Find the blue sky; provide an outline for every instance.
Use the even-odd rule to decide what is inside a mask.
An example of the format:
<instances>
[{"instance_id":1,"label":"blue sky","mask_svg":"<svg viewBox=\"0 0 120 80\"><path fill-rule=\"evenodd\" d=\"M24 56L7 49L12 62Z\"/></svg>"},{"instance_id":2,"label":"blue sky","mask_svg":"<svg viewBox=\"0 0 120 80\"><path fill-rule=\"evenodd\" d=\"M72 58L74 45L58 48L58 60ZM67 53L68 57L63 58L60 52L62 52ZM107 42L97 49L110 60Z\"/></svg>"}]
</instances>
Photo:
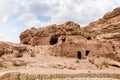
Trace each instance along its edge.
<instances>
[{"instance_id":1,"label":"blue sky","mask_svg":"<svg viewBox=\"0 0 120 80\"><path fill-rule=\"evenodd\" d=\"M82 26L84 26L90 23L91 22L96 20L103 16L105 13L111 11L115 8L120 6L120 0L0 0L0 41L6 41L19 43L19 36L21 32L32 27L36 27L37 28L45 26L51 24L58 24L63 23L67 21L73 21L80 24Z\"/></svg>"}]
</instances>

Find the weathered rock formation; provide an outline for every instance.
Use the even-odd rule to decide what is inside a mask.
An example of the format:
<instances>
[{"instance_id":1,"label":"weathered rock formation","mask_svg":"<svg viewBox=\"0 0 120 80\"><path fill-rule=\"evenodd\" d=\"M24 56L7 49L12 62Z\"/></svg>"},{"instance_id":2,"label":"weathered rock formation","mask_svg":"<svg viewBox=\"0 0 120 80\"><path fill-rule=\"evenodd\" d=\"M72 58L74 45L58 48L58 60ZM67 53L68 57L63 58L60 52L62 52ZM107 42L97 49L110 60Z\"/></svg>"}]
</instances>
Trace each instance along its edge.
<instances>
[{"instance_id":1,"label":"weathered rock formation","mask_svg":"<svg viewBox=\"0 0 120 80\"><path fill-rule=\"evenodd\" d=\"M46 46L38 46L34 47L29 45L22 44L18 44L9 42L0 42L0 57L4 55L11 54L23 53L21 54L28 53L29 54L34 52L35 53L40 53L38 52L43 51L42 49L43 47L45 51L47 48ZM43 53L44 55L44 52Z\"/></svg>"},{"instance_id":2,"label":"weathered rock formation","mask_svg":"<svg viewBox=\"0 0 120 80\"><path fill-rule=\"evenodd\" d=\"M120 56L120 25L119 27L120 21L120 8L117 8L111 12L105 14L105 16L97 21L89 24L89 25L83 28L80 28L80 25L75 23L71 21L69 21L63 24L59 25L54 24L43 28L35 29L36 28L29 29L23 32L20 36L21 44L25 44L35 46L47 45L51 45L51 46L47 52L49 53L46 53L51 55L58 56L64 56L73 57L84 58L89 55L93 56L96 55L113 55L115 56L114 60L116 57L116 56Z\"/></svg>"},{"instance_id":3,"label":"weathered rock formation","mask_svg":"<svg viewBox=\"0 0 120 80\"><path fill-rule=\"evenodd\" d=\"M102 18L97 21L91 23L82 30L85 32L91 34L91 36L95 38L99 43L104 43L111 44L111 45L113 49L114 50L110 50L112 51L120 57L120 7L119 7L115 9L111 12L106 13L103 17L104 18ZM114 56L112 55L111 55L112 58ZM108 56L110 56L110 55L111 54L107 55Z\"/></svg>"},{"instance_id":4,"label":"weathered rock formation","mask_svg":"<svg viewBox=\"0 0 120 80\"><path fill-rule=\"evenodd\" d=\"M8 42L0 42L0 56L4 55L5 54L11 54L17 52L24 52L27 48L28 47L22 44L16 44Z\"/></svg>"},{"instance_id":5,"label":"weathered rock formation","mask_svg":"<svg viewBox=\"0 0 120 80\"><path fill-rule=\"evenodd\" d=\"M73 36L73 37L77 35L78 36L82 36L88 39L91 39L90 35L85 33L86 32L82 32L80 28L80 25L71 21L69 21L63 24L57 25L56 24L50 25L46 27L37 29L33 28L27 30L21 33L20 38L20 40L22 44L33 45L33 46L36 45L48 45L57 44L55 43L59 42L60 37L64 42L65 37L68 36ZM76 39L74 39L78 41L80 40ZM70 38L74 40L72 37Z\"/></svg>"},{"instance_id":6,"label":"weathered rock formation","mask_svg":"<svg viewBox=\"0 0 120 80\"><path fill-rule=\"evenodd\" d=\"M88 35L84 34L81 30L79 25L71 21L65 23L64 24L58 25L51 25L44 28L41 28L37 29L33 28L29 30L24 31L20 36L21 42L21 43L34 46L47 45L52 45L48 51L48 53L47 54L59 56L60 56L77 57L79 54L79 58L84 58L86 53L85 53L87 44L87 40L91 40L91 37L88 37ZM84 56L81 56L82 55Z\"/></svg>"},{"instance_id":7,"label":"weathered rock formation","mask_svg":"<svg viewBox=\"0 0 120 80\"><path fill-rule=\"evenodd\" d=\"M106 13L103 17L104 18L102 18L97 21L91 23L87 26L84 28L84 31L88 32L90 34L95 37L95 38L101 42L107 42L105 41L109 42L110 41L111 42L120 43L120 7L119 7L115 9L111 12Z\"/></svg>"},{"instance_id":8,"label":"weathered rock formation","mask_svg":"<svg viewBox=\"0 0 120 80\"><path fill-rule=\"evenodd\" d=\"M29 30L27 30L22 33L21 33L20 37L21 43L31 45L48 45L52 44L57 43L58 37L64 35L79 35L81 33L80 30L80 25L77 24L72 22L73 21L68 21L70 22L66 22L65 24L58 25L54 24L46 27L37 29L33 28ZM49 41L52 40L53 39L53 41Z\"/></svg>"}]
</instances>

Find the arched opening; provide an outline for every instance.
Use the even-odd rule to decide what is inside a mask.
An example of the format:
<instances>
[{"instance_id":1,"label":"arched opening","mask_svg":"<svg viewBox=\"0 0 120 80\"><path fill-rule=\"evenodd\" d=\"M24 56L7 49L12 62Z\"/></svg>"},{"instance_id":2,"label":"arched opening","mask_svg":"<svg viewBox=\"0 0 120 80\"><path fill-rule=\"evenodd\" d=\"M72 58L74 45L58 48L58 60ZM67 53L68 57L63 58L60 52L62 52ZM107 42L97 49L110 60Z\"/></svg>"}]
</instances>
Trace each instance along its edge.
<instances>
[{"instance_id":1,"label":"arched opening","mask_svg":"<svg viewBox=\"0 0 120 80\"><path fill-rule=\"evenodd\" d=\"M50 40L50 45L53 45L57 43L58 41L58 37L55 35L53 35Z\"/></svg>"},{"instance_id":2,"label":"arched opening","mask_svg":"<svg viewBox=\"0 0 120 80\"><path fill-rule=\"evenodd\" d=\"M66 38L64 38L63 37L62 42L65 42Z\"/></svg>"},{"instance_id":3,"label":"arched opening","mask_svg":"<svg viewBox=\"0 0 120 80\"><path fill-rule=\"evenodd\" d=\"M87 40L92 40L91 37L87 37Z\"/></svg>"},{"instance_id":4,"label":"arched opening","mask_svg":"<svg viewBox=\"0 0 120 80\"><path fill-rule=\"evenodd\" d=\"M88 50L86 50L86 56L88 56L90 51Z\"/></svg>"},{"instance_id":5,"label":"arched opening","mask_svg":"<svg viewBox=\"0 0 120 80\"><path fill-rule=\"evenodd\" d=\"M80 50L79 52L78 50L77 55L78 59L81 59L82 57Z\"/></svg>"}]
</instances>

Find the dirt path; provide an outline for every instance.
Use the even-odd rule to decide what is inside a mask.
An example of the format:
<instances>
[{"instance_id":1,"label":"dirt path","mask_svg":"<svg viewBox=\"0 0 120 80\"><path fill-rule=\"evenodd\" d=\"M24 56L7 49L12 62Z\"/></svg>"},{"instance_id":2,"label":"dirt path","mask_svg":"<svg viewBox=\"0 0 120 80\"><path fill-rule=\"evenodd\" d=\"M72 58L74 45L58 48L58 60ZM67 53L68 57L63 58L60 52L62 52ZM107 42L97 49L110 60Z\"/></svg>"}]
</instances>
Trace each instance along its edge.
<instances>
[{"instance_id":1,"label":"dirt path","mask_svg":"<svg viewBox=\"0 0 120 80\"><path fill-rule=\"evenodd\" d=\"M0 71L0 80L7 80L5 79L9 78L9 80L42 80L40 79L49 80L120 80L120 72L116 71L98 70L100 71L96 70L70 70L54 69L48 69L36 68L33 68L29 69L20 70L10 71ZM17 78L18 79L13 79L13 78Z\"/></svg>"}]
</instances>

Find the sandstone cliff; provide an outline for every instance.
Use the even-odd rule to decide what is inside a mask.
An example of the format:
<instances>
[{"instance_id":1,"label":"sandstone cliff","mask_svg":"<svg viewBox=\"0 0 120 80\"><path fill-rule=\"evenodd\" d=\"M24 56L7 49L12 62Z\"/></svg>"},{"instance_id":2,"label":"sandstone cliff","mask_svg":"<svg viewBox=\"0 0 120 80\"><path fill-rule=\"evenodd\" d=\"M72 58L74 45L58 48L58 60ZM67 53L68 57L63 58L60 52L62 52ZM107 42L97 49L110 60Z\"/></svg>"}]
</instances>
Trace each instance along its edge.
<instances>
[{"instance_id":1,"label":"sandstone cliff","mask_svg":"<svg viewBox=\"0 0 120 80\"><path fill-rule=\"evenodd\" d=\"M81 31L80 26L80 25L71 21L69 21L63 24L57 25L56 24L50 25L46 27L37 29L33 28L27 30L21 33L20 38L20 40L22 44L35 45L50 45L50 39L53 38L57 38L63 35L66 35L64 36L69 35L67 36L72 35L72 36L79 35L80 35L86 38L89 38L90 36L90 35L85 33Z\"/></svg>"},{"instance_id":2,"label":"sandstone cliff","mask_svg":"<svg viewBox=\"0 0 120 80\"><path fill-rule=\"evenodd\" d=\"M10 54L11 54L19 52L23 52L27 50L27 46L26 46L23 44L18 44L7 42L0 42L0 56L7 54L5 55Z\"/></svg>"},{"instance_id":3,"label":"sandstone cliff","mask_svg":"<svg viewBox=\"0 0 120 80\"><path fill-rule=\"evenodd\" d=\"M26 44L30 44L30 45L34 43L35 45L42 44L48 44L43 42L48 42L44 40L46 40L53 35L56 34L56 36L65 35L80 35L88 39L94 38L95 39L101 42L115 42L120 43L120 7L119 7L115 9L111 12L106 13L103 17L104 18L101 18L97 21L91 23L87 26L83 28L80 28L80 25L75 23L71 21L67 22L63 24L58 25L54 24L46 27L37 29L33 28L25 31L21 33L20 38L21 43Z\"/></svg>"},{"instance_id":4,"label":"sandstone cliff","mask_svg":"<svg viewBox=\"0 0 120 80\"><path fill-rule=\"evenodd\" d=\"M102 54L103 56L111 58L120 61L119 59L120 55L120 18L120 9L119 7L110 12L106 13L103 17L97 21L91 23L87 26L83 28L80 27L80 25L71 21L69 21L63 24L58 25L54 24L46 27L37 29L33 28L27 30L21 33L20 38L21 44L25 44L35 46L48 45L52 45L47 54L62 56L64 55L72 57L78 57L78 53L80 52L79 58L80 57L81 59L81 56L87 56L88 54L93 56L94 55ZM90 52L90 54L88 53L86 52Z\"/></svg>"},{"instance_id":5,"label":"sandstone cliff","mask_svg":"<svg viewBox=\"0 0 120 80\"><path fill-rule=\"evenodd\" d=\"M98 40L101 42L107 42L105 41L109 42L112 41L110 42L120 43L120 7L119 7L115 9L111 12L106 13L103 17L104 18L102 18L97 21L91 23L87 26L84 28L84 31L88 32L89 34L93 34L91 35L93 36Z\"/></svg>"}]
</instances>

